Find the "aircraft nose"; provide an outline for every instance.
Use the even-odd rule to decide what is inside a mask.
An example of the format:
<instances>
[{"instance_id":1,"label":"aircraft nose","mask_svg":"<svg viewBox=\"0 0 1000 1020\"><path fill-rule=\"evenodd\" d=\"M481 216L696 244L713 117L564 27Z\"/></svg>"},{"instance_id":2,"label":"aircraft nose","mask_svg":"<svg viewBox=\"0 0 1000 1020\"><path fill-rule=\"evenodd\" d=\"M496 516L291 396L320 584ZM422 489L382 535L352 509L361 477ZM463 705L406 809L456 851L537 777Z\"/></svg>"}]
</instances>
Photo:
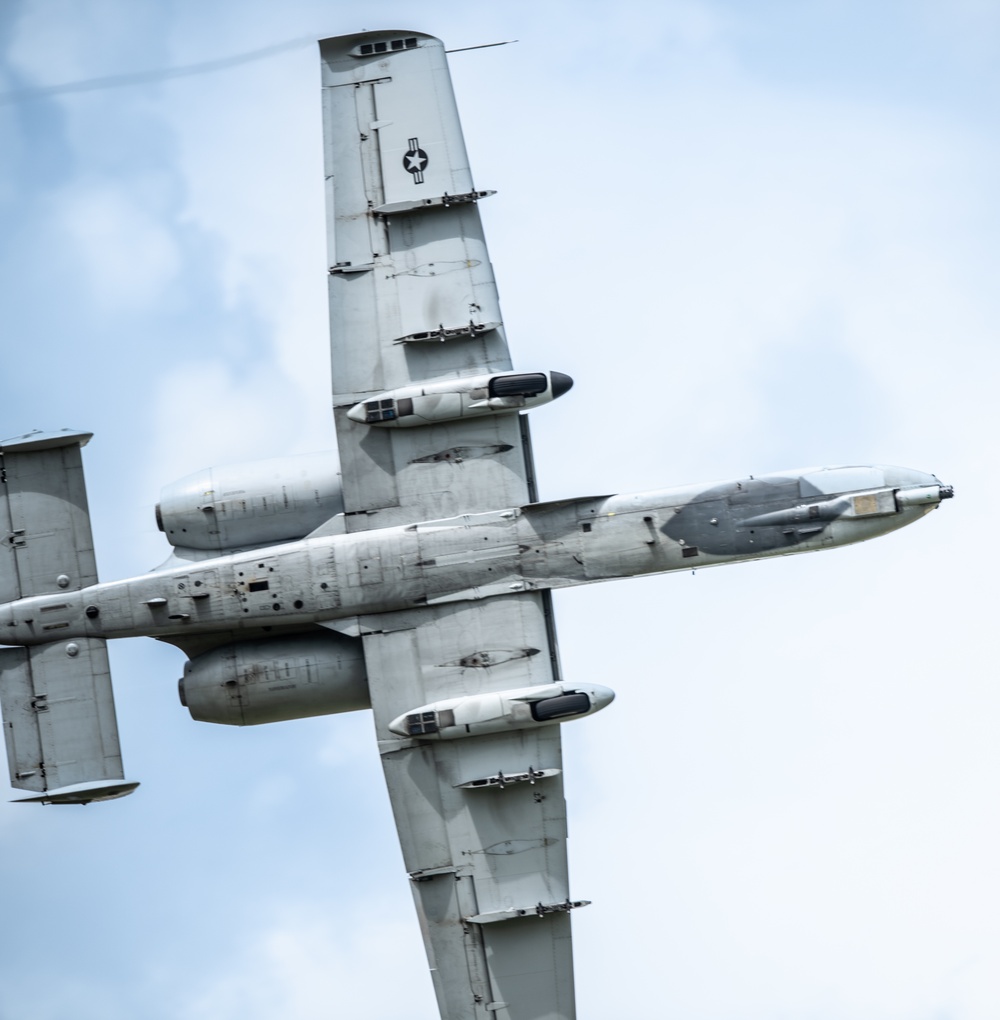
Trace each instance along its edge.
<instances>
[{"instance_id":1,"label":"aircraft nose","mask_svg":"<svg viewBox=\"0 0 1000 1020\"><path fill-rule=\"evenodd\" d=\"M925 506L938 505L942 500L954 498L954 487L947 485L943 485L935 475L910 469L895 467L884 467L886 484L896 489L896 502L898 507L913 506Z\"/></svg>"}]
</instances>

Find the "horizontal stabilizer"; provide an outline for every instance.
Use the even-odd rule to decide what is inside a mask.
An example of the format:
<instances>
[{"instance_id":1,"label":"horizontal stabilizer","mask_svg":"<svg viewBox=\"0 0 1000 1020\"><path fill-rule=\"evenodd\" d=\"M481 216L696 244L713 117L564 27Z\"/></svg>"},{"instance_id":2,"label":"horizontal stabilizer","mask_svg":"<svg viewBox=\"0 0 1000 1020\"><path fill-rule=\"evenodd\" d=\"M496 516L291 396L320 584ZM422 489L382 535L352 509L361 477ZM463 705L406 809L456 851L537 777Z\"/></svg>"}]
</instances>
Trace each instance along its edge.
<instances>
[{"instance_id":1,"label":"horizontal stabilizer","mask_svg":"<svg viewBox=\"0 0 1000 1020\"><path fill-rule=\"evenodd\" d=\"M98 582L82 466L81 447L89 441L91 433L68 431L48 433L37 432L0 443L0 603L34 595L78 590Z\"/></svg>"},{"instance_id":2,"label":"horizontal stabilizer","mask_svg":"<svg viewBox=\"0 0 1000 1020\"><path fill-rule=\"evenodd\" d=\"M73 795L62 788L86 783L105 787L124 779L105 639L76 638L23 648L0 649L0 696L11 783L16 788L47 794L54 790L58 796L40 799L55 802L86 802L69 798ZM99 799L91 789L88 799Z\"/></svg>"}]
</instances>

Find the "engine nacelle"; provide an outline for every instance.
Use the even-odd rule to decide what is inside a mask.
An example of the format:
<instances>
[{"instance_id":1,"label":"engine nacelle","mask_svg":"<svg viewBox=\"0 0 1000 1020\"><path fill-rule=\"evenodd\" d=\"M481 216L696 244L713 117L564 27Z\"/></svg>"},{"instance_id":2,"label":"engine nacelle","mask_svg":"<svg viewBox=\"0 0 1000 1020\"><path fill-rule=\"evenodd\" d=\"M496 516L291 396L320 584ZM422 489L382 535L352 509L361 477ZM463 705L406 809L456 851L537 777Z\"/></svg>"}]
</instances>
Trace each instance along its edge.
<instances>
[{"instance_id":1,"label":"engine nacelle","mask_svg":"<svg viewBox=\"0 0 1000 1020\"><path fill-rule=\"evenodd\" d=\"M174 547L215 553L301 539L344 509L336 453L327 452L293 456L207 469L188 476L163 488L156 512L157 524Z\"/></svg>"},{"instance_id":2,"label":"engine nacelle","mask_svg":"<svg viewBox=\"0 0 1000 1020\"><path fill-rule=\"evenodd\" d=\"M549 725L592 714L607 706L615 697L614 692L608 688L594 684L575 686L565 683L558 683L448 699L423 706L398 717L390 723L389 729L399 735L422 739L451 739Z\"/></svg>"},{"instance_id":3,"label":"engine nacelle","mask_svg":"<svg viewBox=\"0 0 1000 1020\"><path fill-rule=\"evenodd\" d=\"M179 686L180 700L195 720L233 725L253 725L358 710L371 707L361 640L330 632L234 643L210 651L187 662Z\"/></svg>"}]
</instances>

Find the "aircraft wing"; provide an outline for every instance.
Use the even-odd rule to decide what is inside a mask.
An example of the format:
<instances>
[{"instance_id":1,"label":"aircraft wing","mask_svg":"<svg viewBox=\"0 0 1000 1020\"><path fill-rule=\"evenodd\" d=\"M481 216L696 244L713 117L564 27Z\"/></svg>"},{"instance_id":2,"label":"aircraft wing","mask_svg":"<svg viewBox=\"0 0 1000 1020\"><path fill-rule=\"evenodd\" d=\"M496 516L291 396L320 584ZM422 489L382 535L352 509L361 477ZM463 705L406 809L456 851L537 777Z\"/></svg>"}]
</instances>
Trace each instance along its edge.
<instances>
[{"instance_id":1,"label":"aircraft wing","mask_svg":"<svg viewBox=\"0 0 1000 1020\"><path fill-rule=\"evenodd\" d=\"M389 732L388 723L405 712L443 698L550 683L555 679L545 602L535 592L477 602L458 603L363 619L364 645L380 753L442 1016L450 1018L570 1018L574 1016L569 910L573 905L569 895L566 850L566 810L562 784L560 735L558 725L456 740L407 739Z\"/></svg>"},{"instance_id":2,"label":"aircraft wing","mask_svg":"<svg viewBox=\"0 0 1000 1020\"><path fill-rule=\"evenodd\" d=\"M509 371L511 367L478 209L464 144L442 42L420 33L389 31L322 40L324 136L329 218L331 337L334 403L348 530L354 532L522 505L535 499L526 416L509 414L393 429L355 421L346 412L361 403L377 421L384 408L380 394L416 384ZM559 726L448 740L421 731L418 718L405 738L388 729L392 720L443 699L558 682L559 676L549 593L522 592L359 618L380 752L442 1016L507 1020L569 1020L574 1014L568 883Z\"/></svg>"},{"instance_id":3,"label":"aircraft wing","mask_svg":"<svg viewBox=\"0 0 1000 1020\"><path fill-rule=\"evenodd\" d=\"M506 371L512 369L476 199L487 194L474 189L442 42L423 34L398 32L344 37L322 41L325 158L330 259L330 303L333 400L349 530L356 531L522 504L532 498L529 487L530 453L522 415L504 415L404 429L369 427L346 418L349 407L406 384Z\"/></svg>"}]
</instances>

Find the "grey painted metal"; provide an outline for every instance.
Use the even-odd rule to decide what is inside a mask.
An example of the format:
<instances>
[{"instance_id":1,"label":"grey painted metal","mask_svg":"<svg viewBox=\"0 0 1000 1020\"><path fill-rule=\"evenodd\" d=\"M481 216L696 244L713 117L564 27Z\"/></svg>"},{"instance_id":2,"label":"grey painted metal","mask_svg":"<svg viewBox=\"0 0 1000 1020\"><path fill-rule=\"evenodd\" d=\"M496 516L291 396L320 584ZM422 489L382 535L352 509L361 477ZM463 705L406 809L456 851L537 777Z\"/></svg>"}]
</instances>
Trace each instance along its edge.
<instances>
[{"instance_id":1,"label":"grey painted metal","mask_svg":"<svg viewBox=\"0 0 1000 1020\"><path fill-rule=\"evenodd\" d=\"M188 660L179 684L179 698L195 720L243 726L366 709L370 704L361 642L329 631L266 639L237 642L216 648Z\"/></svg>"},{"instance_id":2,"label":"grey painted metal","mask_svg":"<svg viewBox=\"0 0 1000 1020\"><path fill-rule=\"evenodd\" d=\"M183 647L198 646L203 638L224 635L219 644L259 635L265 627L276 635L302 633L318 623L348 636L366 633L361 621L404 610L418 614L427 606L469 603L617 578L727 564L838 547L888 534L925 516L952 493L931 475L906 468L866 468L883 484L871 490L818 493L815 487L817 472L787 473L639 493L541 503L351 534L334 527L297 542L190 563L73 592L35 596L0 605L0 631L6 643L31 646L51 640L51 632L37 629L41 618L65 637L122 637L143 634L171 640ZM486 651L536 647L551 662L551 627L537 641L521 642L513 630ZM437 700L436 690L426 697L408 698L388 721L414 706ZM856 468L824 469L823 482L832 485L840 470L850 484Z\"/></svg>"},{"instance_id":3,"label":"grey painted metal","mask_svg":"<svg viewBox=\"0 0 1000 1020\"><path fill-rule=\"evenodd\" d=\"M516 416L508 415L381 432L348 419L347 412L357 404L402 387L510 371L512 367L481 222L475 200L437 201L475 194L442 42L424 34L383 32L321 41L325 167L328 189L331 349L335 415L349 529L355 531L527 502L529 498L525 453Z\"/></svg>"},{"instance_id":4,"label":"grey painted metal","mask_svg":"<svg viewBox=\"0 0 1000 1020\"><path fill-rule=\"evenodd\" d=\"M278 458L216 468L208 468L178 480L163 488L156 510L157 523L180 558L192 560L242 548L251 548L301 538L344 510L337 457L333 451Z\"/></svg>"},{"instance_id":5,"label":"grey painted metal","mask_svg":"<svg viewBox=\"0 0 1000 1020\"><path fill-rule=\"evenodd\" d=\"M331 352L335 414L349 531L359 531L522 504L532 499L529 441L514 412L543 400L491 396L489 376L512 370L476 200L490 193L474 189L442 42L427 35L385 32L322 41L325 152L329 207ZM465 918L569 900L561 774L547 780L545 795L534 795L531 784L500 790L464 789L464 781L501 772L561 768L558 727L456 742L445 748L402 742L388 727L401 712L457 693L468 696L559 679L551 624L540 596L523 596L476 607L424 608L361 625L376 728L407 869L418 874L414 889L442 1017L571 1018L574 1014L568 916L557 911L535 919L515 942ZM400 558L379 539L352 549L357 572L348 578L356 589L373 593L402 574L420 579L432 564L456 558L430 534L411 530L400 535ZM502 559L515 552L504 520L481 544L460 553L470 563ZM384 408L401 428L372 428ZM550 380L544 399L557 395L562 377ZM516 837L518 852L497 849ZM506 535L506 544L490 545L492 535Z\"/></svg>"},{"instance_id":6,"label":"grey painted metal","mask_svg":"<svg viewBox=\"0 0 1000 1020\"><path fill-rule=\"evenodd\" d=\"M0 702L12 786L40 792L89 781L123 779L123 774L105 639L89 634L68 638L73 626L65 619L75 593L98 582L80 450L92 435L68 430L56 433L34 433L0 444L0 530L0 582L5 602L42 594L41 602L23 618L23 626L33 634L31 647L0 651Z\"/></svg>"},{"instance_id":7,"label":"grey painted metal","mask_svg":"<svg viewBox=\"0 0 1000 1020\"><path fill-rule=\"evenodd\" d=\"M459 697L553 682L544 607L539 592L506 598L421 608L361 619L377 735L407 871L411 877L442 1017L574 1017L569 917L558 909L535 915L538 906L570 902L566 848L566 816L559 731L555 725L439 743L397 736L388 727L401 710L421 705L432 695ZM530 770L550 773L543 781L478 789L468 784L501 773L522 773ZM485 918L514 908L533 914L514 940Z\"/></svg>"},{"instance_id":8,"label":"grey painted metal","mask_svg":"<svg viewBox=\"0 0 1000 1020\"><path fill-rule=\"evenodd\" d=\"M65 431L54 433L34 433L0 443L0 525L4 536L0 546L0 598L6 601L29 595L78 589L97 582L96 563L91 535L80 448L90 440L91 433Z\"/></svg>"},{"instance_id":9,"label":"grey painted metal","mask_svg":"<svg viewBox=\"0 0 1000 1020\"><path fill-rule=\"evenodd\" d=\"M0 696L11 781L15 788L43 792L90 781L124 779L105 639L75 636L72 640L47 641L27 648L0 649Z\"/></svg>"}]
</instances>

